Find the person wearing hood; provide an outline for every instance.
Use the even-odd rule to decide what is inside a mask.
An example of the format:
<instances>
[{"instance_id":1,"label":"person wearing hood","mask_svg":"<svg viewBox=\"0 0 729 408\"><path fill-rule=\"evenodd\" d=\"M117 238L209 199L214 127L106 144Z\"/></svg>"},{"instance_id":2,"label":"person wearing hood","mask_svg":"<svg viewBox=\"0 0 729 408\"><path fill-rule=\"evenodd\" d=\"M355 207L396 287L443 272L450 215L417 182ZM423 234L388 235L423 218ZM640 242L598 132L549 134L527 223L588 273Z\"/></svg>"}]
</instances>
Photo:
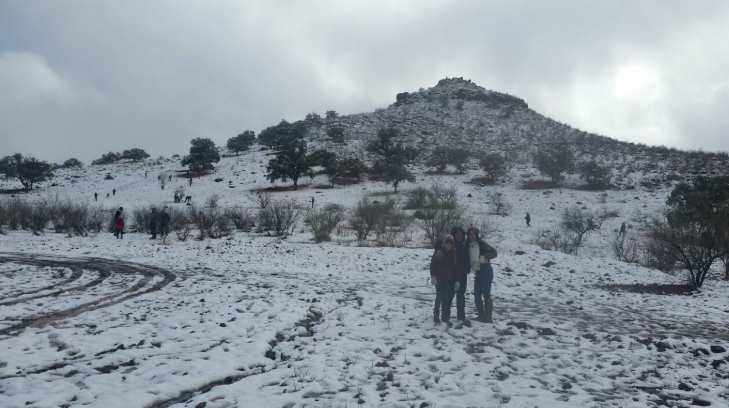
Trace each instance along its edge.
<instances>
[{"instance_id":1,"label":"person wearing hood","mask_svg":"<svg viewBox=\"0 0 729 408\"><path fill-rule=\"evenodd\" d=\"M450 324L450 311L453 288L456 274L456 258L455 243L453 237L449 235L442 240L442 246L438 241L434 247L435 251L431 259L430 268L431 282L435 285L436 291L436 295L433 313L433 317L435 324L440 323L441 320L447 324Z\"/></svg>"},{"instance_id":2,"label":"person wearing hood","mask_svg":"<svg viewBox=\"0 0 729 408\"><path fill-rule=\"evenodd\" d=\"M450 231L454 239L456 258L456 273L453 291L456 301L456 315L458 320L465 321L465 296L467 285L467 276L471 268L469 260L469 251L466 242L465 231L460 227L455 227Z\"/></svg>"},{"instance_id":3,"label":"person wearing hood","mask_svg":"<svg viewBox=\"0 0 729 408\"><path fill-rule=\"evenodd\" d=\"M497 254L496 250L481 239L477 228L472 227L467 230L467 237L470 268L475 274L474 285L474 299L478 320L492 323L493 302L491 295L491 286L493 279L493 270L489 260L496 258Z\"/></svg>"}]
</instances>

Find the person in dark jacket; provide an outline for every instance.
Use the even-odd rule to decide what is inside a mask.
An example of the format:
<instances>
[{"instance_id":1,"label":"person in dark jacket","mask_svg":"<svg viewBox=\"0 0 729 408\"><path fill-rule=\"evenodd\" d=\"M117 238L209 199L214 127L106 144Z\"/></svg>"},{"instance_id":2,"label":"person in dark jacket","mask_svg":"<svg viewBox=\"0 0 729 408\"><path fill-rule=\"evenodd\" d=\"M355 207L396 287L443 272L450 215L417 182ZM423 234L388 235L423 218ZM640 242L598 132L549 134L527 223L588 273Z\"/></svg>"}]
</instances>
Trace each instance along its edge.
<instances>
[{"instance_id":1,"label":"person in dark jacket","mask_svg":"<svg viewBox=\"0 0 729 408\"><path fill-rule=\"evenodd\" d=\"M161 238L164 240L169 233L169 229L170 223L171 218L166 206L164 206L159 216L159 230Z\"/></svg>"},{"instance_id":2,"label":"person in dark jacket","mask_svg":"<svg viewBox=\"0 0 729 408\"><path fill-rule=\"evenodd\" d=\"M474 298L478 319L479 321L492 322L493 302L491 295L491 287L493 279L493 270L489 260L496 258L497 254L496 250L481 239L477 228L472 227L468 229L467 235L470 269L475 273L474 286Z\"/></svg>"},{"instance_id":3,"label":"person in dark jacket","mask_svg":"<svg viewBox=\"0 0 729 408\"><path fill-rule=\"evenodd\" d=\"M152 207L151 212L149 227L151 235L150 239L154 240L157 236L159 224L159 215L157 211L156 207Z\"/></svg>"},{"instance_id":4,"label":"person in dark jacket","mask_svg":"<svg viewBox=\"0 0 729 408\"><path fill-rule=\"evenodd\" d=\"M433 313L434 323L444 322L450 325L450 309L452 296L453 286L456 274L456 260L455 243L453 237L449 235L443 240L443 244L440 247L436 245L435 252L431 259L430 268L431 280L435 286L436 290L436 295Z\"/></svg>"},{"instance_id":5,"label":"person in dark jacket","mask_svg":"<svg viewBox=\"0 0 729 408\"><path fill-rule=\"evenodd\" d=\"M467 285L467 276L470 270L470 265L468 248L466 243L465 232L461 227L455 227L450 231L454 239L456 256L456 273L453 291L456 301L456 316L458 320L465 321L465 296Z\"/></svg>"}]
</instances>

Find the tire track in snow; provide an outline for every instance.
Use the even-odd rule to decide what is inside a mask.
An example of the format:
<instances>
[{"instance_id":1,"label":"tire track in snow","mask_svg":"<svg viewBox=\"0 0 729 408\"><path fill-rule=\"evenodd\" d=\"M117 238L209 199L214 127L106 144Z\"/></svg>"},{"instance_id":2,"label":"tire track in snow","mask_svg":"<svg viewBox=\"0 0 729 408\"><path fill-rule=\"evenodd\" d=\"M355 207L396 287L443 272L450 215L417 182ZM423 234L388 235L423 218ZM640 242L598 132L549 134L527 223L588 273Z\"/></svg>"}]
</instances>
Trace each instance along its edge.
<instances>
[{"instance_id":1,"label":"tire track in snow","mask_svg":"<svg viewBox=\"0 0 729 408\"><path fill-rule=\"evenodd\" d=\"M111 306L142 295L162 289L176 278L175 274L162 268L122 261L100 258L85 257L79 258L50 255L19 253L0 253L0 263L9 262L32 265L40 267L66 267L72 269L98 271L100 277L88 283L75 288L60 289L56 296L69 291L85 290L102 283L106 278L112 274L140 275L141 277L135 284L121 291L97 298L92 301L62 310L46 313L42 313L20 318L22 322L0 329L0 336L15 336L21 333L26 327L43 327L53 322L76 316L86 312ZM156 276L162 278L154 284L149 285ZM15 303L34 299L32 297L19 300Z\"/></svg>"},{"instance_id":2,"label":"tire track in snow","mask_svg":"<svg viewBox=\"0 0 729 408\"><path fill-rule=\"evenodd\" d=\"M66 285L75 281L82 277L83 271L77 268L74 268L70 277L62 281L53 284L38 288L30 290L24 291L18 291L14 293L10 293L5 296L7 298L16 298L21 296L25 296L35 294L56 288L60 286ZM12 300L1 302L0 306L10 305L26 300L24 299L18 299L16 300ZM51 294L45 294L44 296L51 296ZM13 272L18 272L22 270L17 270Z\"/></svg>"}]
</instances>

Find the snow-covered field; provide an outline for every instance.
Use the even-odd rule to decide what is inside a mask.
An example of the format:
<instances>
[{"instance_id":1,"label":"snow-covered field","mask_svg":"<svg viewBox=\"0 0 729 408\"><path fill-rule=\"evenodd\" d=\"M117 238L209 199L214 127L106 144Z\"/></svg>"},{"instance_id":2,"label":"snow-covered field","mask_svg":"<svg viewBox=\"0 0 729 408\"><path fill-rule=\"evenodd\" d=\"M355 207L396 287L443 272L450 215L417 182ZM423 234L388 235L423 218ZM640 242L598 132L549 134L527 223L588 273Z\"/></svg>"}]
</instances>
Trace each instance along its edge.
<instances>
[{"instance_id":1,"label":"snow-covered field","mask_svg":"<svg viewBox=\"0 0 729 408\"><path fill-rule=\"evenodd\" d=\"M433 289L428 283L427 264L432 250L421 248L419 236L405 248L357 247L344 236L330 243L313 244L307 230L283 240L252 233L237 233L221 240L153 242L144 234L129 234L121 241L106 233L84 237L13 232L0 236L0 407L98 406L103 407L339 407L374 406L407 407L617 407L729 405L729 282L713 279L691 296L646 295L603 289L605 283L683 283L683 278L614 260L608 243L623 220L635 229L643 219L661 210L668 190L654 193L638 190L601 193L571 190L531 191L517 189L511 184L481 188L465 183L474 173L462 176L418 176L418 185L427 186L434 182L455 186L472 219L486 219L494 231L485 238L500 251L495 266L495 323L447 326L432 324ZM261 152L221 160L216 173L187 186L181 178L160 190L156 175L174 170L176 162L149 165L127 164L62 173L57 178L58 186L40 189L32 197L57 196L93 204L93 192L99 192L101 206L133 208L149 204L172 203L172 193L178 184L201 205L210 194L221 195L220 205L255 206L251 189L266 186ZM555 226L562 210L572 205L617 212L576 256L543 250L532 244L535 230ZM317 206L334 202L350 207L365 194L389 190L384 184L370 183L332 189L311 188L274 194L307 202L313 195ZM508 217L488 216L487 198L490 191L501 191L514 208ZM526 211L532 213L532 227L523 224ZM108 171L115 180L103 180ZM116 195L105 198L116 187Z\"/></svg>"}]
</instances>

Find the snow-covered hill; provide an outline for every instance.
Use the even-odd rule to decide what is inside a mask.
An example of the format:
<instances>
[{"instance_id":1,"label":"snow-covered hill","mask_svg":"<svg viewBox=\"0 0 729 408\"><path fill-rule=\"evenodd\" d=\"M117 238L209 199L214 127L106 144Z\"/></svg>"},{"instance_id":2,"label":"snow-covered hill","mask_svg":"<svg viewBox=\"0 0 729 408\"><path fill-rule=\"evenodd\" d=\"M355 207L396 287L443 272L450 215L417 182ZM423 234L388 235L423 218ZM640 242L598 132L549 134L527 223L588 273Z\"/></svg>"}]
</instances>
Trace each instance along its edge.
<instances>
[{"instance_id":1,"label":"snow-covered hill","mask_svg":"<svg viewBox=\"0 0 729 408\"><path fill-rule=\"evenodd\" d=\"M311 114L302 122L308 129L308 136L318 145L345 153L359 155L367 141L372 140L380 129L391 127L398 129L407 143L427 151L437 146L463 147L474 153L493 152L505 154L511 160L524 163L529 162L533 153L544 144L559 144L573 150L579 159L597 161L615 170L616 183L623 185L622 179L635 171L664 179L672 177L681 178L699 174L729 174L729 157L726 153L688 152L662 147L654 147L624 142L579 130L544 116L529 108L525 101L510 95L484 89L473 82L462 78L444 78L433 87L413 92L399 93L392 105L374 112L349 115L320 117ZM327 136L327 130L336 127L344 129L345 144L333 143Z\"/></svg>"}]
</instances>

